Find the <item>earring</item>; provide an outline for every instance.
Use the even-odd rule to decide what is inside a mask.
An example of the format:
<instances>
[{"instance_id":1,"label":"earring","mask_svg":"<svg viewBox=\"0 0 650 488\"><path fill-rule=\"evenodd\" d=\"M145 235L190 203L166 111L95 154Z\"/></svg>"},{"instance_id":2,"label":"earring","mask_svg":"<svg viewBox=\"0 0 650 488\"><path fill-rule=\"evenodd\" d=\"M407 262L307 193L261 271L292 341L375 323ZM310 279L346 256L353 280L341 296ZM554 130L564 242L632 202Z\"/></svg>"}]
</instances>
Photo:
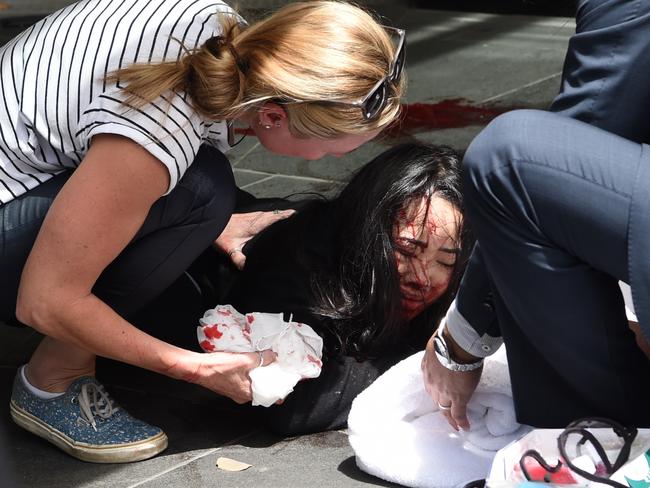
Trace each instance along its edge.
<instances>
[{"instance_id":1,"label":"earring","mask_svg":"<svg viewBox=\"0 0 650 488\"><path fill-rule=\"evenodd\" d=\"M271 127L271 125L266 124L262 124L261 120L260 122L259 120L259 125L263 126L265 130L266 129L270 129Z\"/></svg>"}]
</instances>

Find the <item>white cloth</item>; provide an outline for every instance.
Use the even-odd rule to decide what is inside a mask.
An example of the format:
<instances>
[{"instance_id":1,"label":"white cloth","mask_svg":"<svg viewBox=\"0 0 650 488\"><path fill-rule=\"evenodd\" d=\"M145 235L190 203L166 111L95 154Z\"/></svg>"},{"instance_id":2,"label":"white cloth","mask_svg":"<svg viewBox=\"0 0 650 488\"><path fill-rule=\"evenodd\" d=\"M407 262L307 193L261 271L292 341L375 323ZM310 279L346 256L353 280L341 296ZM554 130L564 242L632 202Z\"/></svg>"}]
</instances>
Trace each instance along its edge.
<instances>
[{"instance_id":1,"label":"white cloth","mask_svg":"<svg viewBox=\"0 0 650 488\"><path fill-rule=\"evenodd\" d=\"M348 420L349 440L355 452L357 465L364 471L389 481L412 487L452 488L487 476L493 458L497 450L528 432L528 428L516 422L505 353L502 347L496 354L486 359L482 379L468 407L468 415L471 425L471 431L458 433L452 429L424 389L420 365L424 352L418 353L400 362L381 376L354 400Z\"/></svg>"},{"instance_id":2,"label":"white cloth","mask_svg":"<svg viewBox=\"0 0 650 488\"><path fill-rule=\"evenodd\" d=\"M257 313L241 314L230 305L221 305L207 311L199 321L201 325L197 329L197 337L201 347L207 352L223 351L228 352L252 352L272 349L277 355L277 360L269 365L253 369L250 373L254 405L270 406L293 391L295 384L302 379L319 377L322 366L322 339L309 325L283 320L283 314Z\"/></svg>"}]
</instances>

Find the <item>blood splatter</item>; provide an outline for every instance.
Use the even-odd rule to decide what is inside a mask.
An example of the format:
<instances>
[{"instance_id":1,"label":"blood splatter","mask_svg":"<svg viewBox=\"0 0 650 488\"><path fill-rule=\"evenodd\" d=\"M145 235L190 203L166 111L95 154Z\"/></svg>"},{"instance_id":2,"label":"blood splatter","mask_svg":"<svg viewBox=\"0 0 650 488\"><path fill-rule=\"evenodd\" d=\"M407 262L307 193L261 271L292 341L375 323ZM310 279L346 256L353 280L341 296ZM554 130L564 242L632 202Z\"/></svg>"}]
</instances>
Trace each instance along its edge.
<instances>
[{"instance_id":1,"label":"blood splatter","mask_svg":"<svg viewBox=\"0 0 650 488\"><path fill-rule=\"evenodd\" d=\"M210 339L218 340L219 339L223 336L223 334L218 328L218 324L214 324L214 325L204 327L203 331L206 337Z\"/></svg>"},{"instance_id":2,"label":"blood splatter","mask_svg":"<svg viewBox=\"0 0 650 488\"><path fill-rule=\"evenodd\" d=\"M209 341L207 340L203 340L205 341L200 342L200 346L204 351L209 352L214 352L216 349L214 345Z\"/></svg>"},{"instance_id":3,"label":"blood splatter","mask_svg":"<svg viewBox=\"0 0 650 488\"><path fill-rule=\"evenodd\" d=\"M255 319L254 316L250 315L246 315L246 318L249 324L251 324L253 323Z\"/></svg>"},{"instance_id":4,"label":"blood splatter","mask_svg":"<svg viewBox=\"0 0 650 488\"><path fill-rule=\"evenodd\" d=\"M394 138L417 133L454 128L460 128L475 125L484 125L502 113L512 110L517 107L496 107L473 105L468 101L461 98L443 100L436 103L416 103L403 105L400 117L384 131L384 135L389 138Z\"/></svg>"},{"instance_id":5,"label":"blood splatter","mask_svg":"<svg viewBox=\"0 0 650 488\"><path fill-rule=\"evenodd\" d=\"M435 103L422 103L404 104L399 118L384 131L383 136L390 143L390 139L397 138L424 132L428 132L445 129L460 128L475 125L484 125L500 114L510 111L520 107L490 106L474 105L468 100L461 98L445 99ZM256 135L251 128L236 128L234 133L242 135Z\"/></svg>"},{"instance_id":6,"label":"blood splatter","mask_svg":"<svg viewBox=\"0 0 650 488\"><path fill-rule=\"evenodd\" d=\"M425 225L426 225L428 229L430 234L435 234L435 233L437 229L437 224L433 217L430 217L430 218L426 220Z\"/></svg>"}]
</instances>

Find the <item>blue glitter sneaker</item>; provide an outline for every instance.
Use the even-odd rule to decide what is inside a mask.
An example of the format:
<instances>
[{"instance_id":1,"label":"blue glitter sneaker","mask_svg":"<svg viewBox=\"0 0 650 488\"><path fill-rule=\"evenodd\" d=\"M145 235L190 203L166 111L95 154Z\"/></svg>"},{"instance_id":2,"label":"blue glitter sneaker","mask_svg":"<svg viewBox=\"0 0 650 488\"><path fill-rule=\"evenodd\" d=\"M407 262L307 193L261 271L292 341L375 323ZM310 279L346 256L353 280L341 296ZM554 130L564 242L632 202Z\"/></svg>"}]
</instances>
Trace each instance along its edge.
<instances>
[{"instance_id":1,"label":"blue glitter sneaker","mask_svg":"<svg viewBox=\"0 0 650 488\"><path fill-rule=\"evenodd\" d=\"M19 370L14 382L10 408L12 419L20 426L52 443L70 455L84 461L100 463L122 463L147 459L163 451L168 446L168 439L162 430L134 418L114 402L102 386L92 377L87 376L74 381L63 395L50 399L41 399L26 389Z\"/></svg>"}]
</instances>

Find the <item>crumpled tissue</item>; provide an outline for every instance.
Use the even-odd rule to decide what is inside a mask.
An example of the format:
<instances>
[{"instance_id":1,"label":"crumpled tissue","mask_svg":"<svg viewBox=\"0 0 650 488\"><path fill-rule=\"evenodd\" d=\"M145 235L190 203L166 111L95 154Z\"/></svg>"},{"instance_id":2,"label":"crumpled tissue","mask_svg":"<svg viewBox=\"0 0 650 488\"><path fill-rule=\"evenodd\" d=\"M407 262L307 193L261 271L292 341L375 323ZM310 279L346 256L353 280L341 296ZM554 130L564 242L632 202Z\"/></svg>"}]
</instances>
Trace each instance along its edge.
<instances>
[{"instance_id":1,"label":"crumpled tissue","mask_svg":"<svg viewBox=\"0 0 650 488\"><path fill-rule=\"evenodd\" d=\"M282 313L276 314L255 312L243 315L230 305L219 305L213 309L206 311L197 330L198 342L205 352L253 352L271 349L278 355L276 361L266 366L258 367L250 371L252 394L252 405L270 406L287 396L301 379L319 377L322 366L322 354L323 340L309 325L290 321L285 323Z\"/></svg>"}]
</instances>

